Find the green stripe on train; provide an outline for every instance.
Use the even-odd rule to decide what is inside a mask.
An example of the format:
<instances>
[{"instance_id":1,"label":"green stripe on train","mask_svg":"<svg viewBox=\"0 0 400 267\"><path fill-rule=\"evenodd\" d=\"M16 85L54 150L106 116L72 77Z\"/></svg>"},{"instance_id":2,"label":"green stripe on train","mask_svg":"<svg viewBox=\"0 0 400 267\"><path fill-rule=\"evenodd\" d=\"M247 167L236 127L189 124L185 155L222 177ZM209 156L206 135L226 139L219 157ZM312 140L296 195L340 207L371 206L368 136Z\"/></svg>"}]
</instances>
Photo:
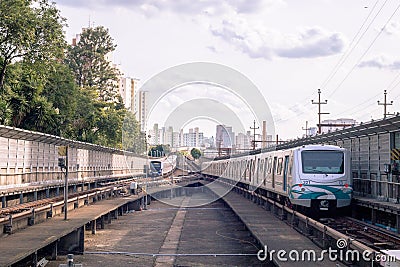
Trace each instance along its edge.
<instances>
[{"instance_id":1,"label":"green stripe on train","mask_svg":"<svg viewBox=\"0 0 400 267\"><path fill-rule=\"evenodd\" d=\"M312 192L305 192L297 190L293 190L294 187L299 185L293 185L290 191L290 197L293 198L292 192L294 193L301 194L301 196L297 198L302 199L315 199L321 196L326 195L328 194L324 192L316 192L312 191L312 188L316 188L321 189L328 191L334 195L335 195L336 199L350 199L350 192L345 194L342 190L335 187L324 185L306 185L307 189L311 191Z\"/></svg>"}]
</instances>

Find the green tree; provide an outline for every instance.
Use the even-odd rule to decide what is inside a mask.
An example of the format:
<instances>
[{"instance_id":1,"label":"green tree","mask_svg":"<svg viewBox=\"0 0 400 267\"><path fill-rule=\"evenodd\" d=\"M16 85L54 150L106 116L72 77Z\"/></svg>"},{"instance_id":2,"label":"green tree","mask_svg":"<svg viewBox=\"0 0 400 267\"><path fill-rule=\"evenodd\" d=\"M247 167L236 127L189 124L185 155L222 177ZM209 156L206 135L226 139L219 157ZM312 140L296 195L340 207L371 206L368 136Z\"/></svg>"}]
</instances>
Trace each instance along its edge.
<instances>
[{"instance_id":1,"label":"green tree","mask_svg":"<svg viewBox=\"0 0 400 267\"><path fill-rule=\"evenodd\" d=\"M46 97L47 101L52 104L55 112L54 116L54 120L56 124L51 133L69 138L71 137L72 127L73 120L77 111L77 101L81 92L75 82L73 74L69 68L64 64L56 62L50 72L48 72L48 76L42 95Z\"/></svg>"},{"instance_id":2,"label":"green tree","mask_svg":"<svg viewBox=\"0 0 400 267\"><path fill-rule=\"evenodd\" d=\"M146 150L146 139L144 133L141 133L140 129L140 125L136 119L133 113L129 112L128 112L125 117L122 129L122 148L125 150L133 152L137 154L143 154Z\"/></svg>"},{"instance_id":3,"label":"green tree","mask_svg":"<svg viewBox=\"0 0 400 267\"><path fill-rule=\"evenodd\" d=\"M97 97L97 93L89 88L80 88L76 99L77 107L79 107L76 111L73 118L71 118L71 131L69 132L69 136L74 139L85 142L96 143L95 133L97 123L99 119L101 108L100 110L100 105L96 99Z\"/></svg>"},{"instance_id":4,"label":"green tree","mask_svg":"<svg viewBox=\"0 0 400 267\"><path fill-rule=\"evenodd\" d=\"M81 95L78 104L81 109L76 115L74 121L74 136L79 140L89 142L93 142L102 145L122 148L122 130L124 119L128 114L123 104L122 98L119 95L117 86L119 81L118 78L119 72L111 63L107 58L110 53L114 51L116 46L107 29L102 26L84 29L77 44L69 47L66 58L66 62L74 74L75 80L78 85L81 89Z\"/></svg>"},{"instance_id":5,"label":"green tree","mask_svg":"<svg viewBox=\"0 0 400 267\"><path fill-rule=\"evenodd\" d=\"M190 153L194 159L196 159L200 158L202 154L200 150L196 148L192 148L190 152Z\"/></svg>"},{"instance_id":6,"label":"green tree","mask_svg":"<svg viewBox=\"0 0 400 267\"><path fill-rule=\"evenodd\" d=\"M54 3L50 3L46 0L14 0L12 1L0 1L0 93L4 93L4 85L7 69L13 62L23 60L31 62L44 62L56 58L62 58L65 46L65 40L63 30L65 19L61 17L59 12Z\"/></svg>"},{"instance_id":7,"label":"green tree","mask_svg":"<svg viewBox=\"0 0 400 267\"><path fill-rule=\"evenodd\" d=\"M155 146L150 148L150 150L148 152L148 156L158 157L162 157L168 155L170 152L170 146L168 145L157 145Z\"/></svg>"},{"instance_id":8,"label":"green tree","mask_svg":"<svg viewBox=\"0 0 400 267\"><path fill-rule=\"evenodd\" d=\"M64 65L56 61L48 61L48 66L44 69L41 63L37 62L33 63L22 60L9 66L9 70L6 75L5 90L2 95L4 100L2 108L8 113L2 123L21 128L59 135L65 129L69 118L72 117L75 111L76 103L75 99L77 90L73 77L69 69Z\"/></svg>"},{"instance_id":9,"label":"green tree","mask_svg":"<svg viewBox=\"0 0 400 267\"><path fill-rule=\"evenodd\" d=\"M117 87L119 71L107 60L107 56L115 50L116 46L107 29L102 26L84 29L81 35L78 43L74 46L69 46L66 61L74 73L77 84L81 87L89 87L97 91L99 99L106 102L115 101L117 94Z\"/></svg>"}]
</instances>

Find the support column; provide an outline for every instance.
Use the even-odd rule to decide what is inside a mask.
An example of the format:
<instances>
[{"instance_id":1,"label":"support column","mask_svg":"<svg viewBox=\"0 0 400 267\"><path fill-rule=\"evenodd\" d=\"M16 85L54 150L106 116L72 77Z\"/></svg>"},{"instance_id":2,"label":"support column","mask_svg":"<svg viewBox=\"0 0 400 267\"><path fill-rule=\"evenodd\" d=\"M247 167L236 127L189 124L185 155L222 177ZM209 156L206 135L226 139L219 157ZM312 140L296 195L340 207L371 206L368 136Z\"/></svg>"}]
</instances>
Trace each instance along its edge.
<instances>
[{"instance_id":1,"label":"support column","mask_svg":"<svg viewBox=\"0 0 400 267\"><path fill-rule=\"evenodd\" d=\"M141 201L139 200L135 200L137 201L133 201L132 204L133 205L132 209L135 211L140 211L141 209Z\"/></svg>"},{"instance_id":2,"label":"support column","mask_svg":"<svg viewBox=\"0 0 400 267\"><path fill-rule=\"evenodd\" d=\"M100 221L100 229L104 229L105 227L105 220L104 216L101 216Z\"/></svg>"},{"instance_id":3,"label":"support column","mask_svg":"<svg viewBox=\"0 0 400 267\"><path fill-rule=\"evenodd\" d=\"M37 266L38 261L38 257L37 252L36 250L34 254L32 254L32 262L33 266Z\"/></svg>"},{"instance_id":4,"label":"support column","mask_svg":"<svg viewBox=\"0 0 400 267\"><path fill-rule=\"evenodd\" d=\"M371 211L371 222L374 226L376 223L376 219L377 213L376 215L377 211L376 210L372 208Z\"/></svg>"},{"instance_id":5,"label":"support column","mask_svg":"<svg viewBox=\"0 0 400 267\"><path fill-rule=\"evenodd\" d=\"M2 199L2 208L6 208L7 206L6 196L3 196Z\"/></svg>"},{"instance_id":6,"label":"support column","mask_svg":"<svg viewBox=\"0 0 400 267\"><path fill-rule=\"evenodd\" d=\"M396 225L397 233L400 233L400 216L398 213L396 216Z\"/></svg>"},{"instance_id":7,"label":"support column","mask_svg":"<svg viewBox=\"0 0 400 267\"><path fill-rule=\"evenodd\" d=\"M51 260L53 260L53 261L57 259L58 253L58 241L55 241L53 247L52 245Z\"/></svg>"},{"instance_id":8,"label":"support column","mask_svg":"<svg viewBox=\"0 0 400 267\"><path fill-rule=\"evenodd\" d=\"M78 250L79 253L83 254L84 250L84 241L85 231L84 226L83 226L79 228L78 233L79 237L78 235L79 242L78 240L79 243Z\"/></svg>"},{"instance_id":9,"label":"support column","mask_svg":"<svg viewBox=\"0 0 400 267\"><path fill-rule=\"evenodd\" d=\"M93 235L97 234L96 233L96 229L97 231L96 226L97 228L96 221L97 220L93 220L92 222L91 220L91 230Z\"/></svg>"}]
</instances>

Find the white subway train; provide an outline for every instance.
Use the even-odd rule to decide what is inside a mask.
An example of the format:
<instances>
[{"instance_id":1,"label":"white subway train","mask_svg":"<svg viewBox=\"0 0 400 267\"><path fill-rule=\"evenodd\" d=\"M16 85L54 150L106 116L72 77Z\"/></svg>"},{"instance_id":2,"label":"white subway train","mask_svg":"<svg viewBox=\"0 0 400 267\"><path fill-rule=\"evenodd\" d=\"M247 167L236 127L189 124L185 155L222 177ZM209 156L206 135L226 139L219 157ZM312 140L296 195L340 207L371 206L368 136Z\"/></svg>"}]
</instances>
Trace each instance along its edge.
<instances>
[{"instance_id":1,"label":"white subway train","mask_svg":"<svg viewBox=\"0 0 400 267\"><path fill-rule=\"evenodd\" d=\"M169 155L169 156L162 158L154 159L150 159L149 164L149 175L154 177L157 176L167 176L171 174L175 170L176 166L176 162L177 156L175 155Z\"/></svg>"},{"instance_id":2,"label":"white subway train","mask_svg":"<svg viewBox=\"0 0 400 267\"><path fill-rule=\"evenodd\" d=\"M289 149L267 152L263 152L253 155L247 155L218 160L207 162L208 166L203 166L202 173L211 176L229 180L236 183L240 182L251 190L258 190L269 197L273 197L290 206L294 205L300 207L304 207L311 210L334 210L337 208L349 206L351 202L353 190L352 185L350 163L350 155L346 149L335 146L327 145L309 145Z\"/></svg>"}]
</instances>

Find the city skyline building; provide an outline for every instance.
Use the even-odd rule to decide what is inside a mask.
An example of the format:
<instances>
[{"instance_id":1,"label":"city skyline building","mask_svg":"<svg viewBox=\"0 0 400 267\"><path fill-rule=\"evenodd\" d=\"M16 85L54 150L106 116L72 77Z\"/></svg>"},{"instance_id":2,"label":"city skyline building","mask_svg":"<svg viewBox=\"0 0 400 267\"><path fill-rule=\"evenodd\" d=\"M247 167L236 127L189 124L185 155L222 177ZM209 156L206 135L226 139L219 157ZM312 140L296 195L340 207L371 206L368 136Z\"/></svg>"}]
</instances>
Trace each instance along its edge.
<instances>
[{"instance_id":1,"label":"city skyline building","mask_svg":"<svg viewBox=\"0 0 400 267\"><path fill-rule=\"evenodd\" d=\"M223 148L233 148L235 144L235 136L231 126L221 125L217 125L216 128L216 140L215 140L217 149L218 148L220 147Z\"/></svg>"}]
</instances>

